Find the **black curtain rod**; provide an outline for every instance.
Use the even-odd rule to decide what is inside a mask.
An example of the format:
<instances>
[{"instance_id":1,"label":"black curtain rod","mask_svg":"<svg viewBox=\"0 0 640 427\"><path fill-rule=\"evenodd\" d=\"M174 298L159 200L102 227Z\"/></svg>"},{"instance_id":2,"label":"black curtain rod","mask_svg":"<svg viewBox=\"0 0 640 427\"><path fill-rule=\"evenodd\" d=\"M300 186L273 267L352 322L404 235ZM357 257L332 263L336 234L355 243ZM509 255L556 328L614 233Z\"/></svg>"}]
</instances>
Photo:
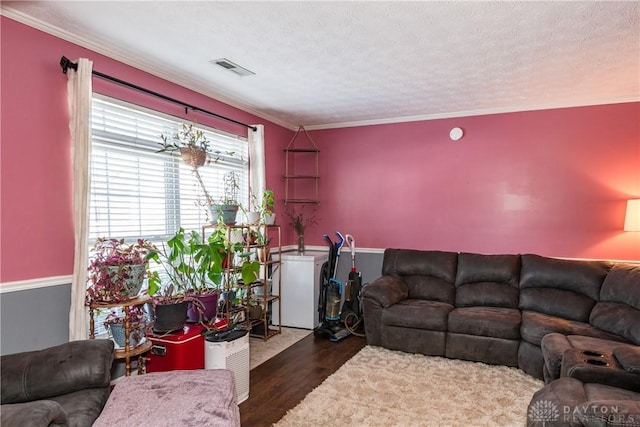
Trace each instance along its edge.
<instances>
[{"instance_id":1,"label":"black curtain rod","mask_svg":"<svg viewBox=\"0 0 640 427\"><path fill-rule=\"evenodd\" d=\"M197 107L164 95L108 75L97 71L92 71L92 74L98 77L136 90L171 102L185 107L185 111L189 109L202 112L223 120L239 125L243 126L256 132L256 127L235 120ZM77 64L73 62L64 56L62 56L60 62L62 68L62 72L66 74L68 69L71 68L77 71Z\"/></svg>"}]
</instances>

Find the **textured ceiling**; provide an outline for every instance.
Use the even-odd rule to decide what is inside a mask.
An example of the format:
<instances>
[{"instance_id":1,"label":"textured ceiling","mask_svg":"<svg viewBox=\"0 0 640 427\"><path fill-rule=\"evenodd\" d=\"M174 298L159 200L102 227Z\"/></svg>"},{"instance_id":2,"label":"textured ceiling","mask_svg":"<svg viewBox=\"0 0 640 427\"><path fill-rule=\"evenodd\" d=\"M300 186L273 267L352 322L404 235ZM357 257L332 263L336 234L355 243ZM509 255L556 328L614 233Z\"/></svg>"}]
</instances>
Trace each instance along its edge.
<instances>
[{"instance_id":1,"label":"textured ceiling","mask_svg":"<svg viewBox=\"0 0 640 427\"><path fill-rule=\"evenodd\" d=\"M304 124L308 129L570 106L635 101L640 100L640 2L308 2L216 2L86 1L24 2L2 1L2 14L273 121L293 128ZM240 77L208 62L224 57L256 73L251 77Z\"/></svg>"}]
</instances>

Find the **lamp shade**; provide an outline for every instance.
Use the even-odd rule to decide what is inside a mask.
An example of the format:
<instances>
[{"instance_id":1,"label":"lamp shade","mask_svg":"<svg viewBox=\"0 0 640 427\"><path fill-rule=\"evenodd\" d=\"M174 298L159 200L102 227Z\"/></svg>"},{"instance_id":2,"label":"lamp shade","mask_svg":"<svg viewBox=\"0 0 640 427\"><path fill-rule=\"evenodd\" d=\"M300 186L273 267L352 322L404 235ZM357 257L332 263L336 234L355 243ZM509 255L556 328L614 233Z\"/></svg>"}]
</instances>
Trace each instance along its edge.
<instances>
[{"instance_id":1,"label":"lamp shade","mask_svg":"<svg viewBox=\"0 0 640 427\"><path fill-rule=\"evenodd\" d=\"M625 221L624 227L624 231L640 231L640 199L636 199L632 200L628 200L627 203Z\"/></svg>"}]
</instances>

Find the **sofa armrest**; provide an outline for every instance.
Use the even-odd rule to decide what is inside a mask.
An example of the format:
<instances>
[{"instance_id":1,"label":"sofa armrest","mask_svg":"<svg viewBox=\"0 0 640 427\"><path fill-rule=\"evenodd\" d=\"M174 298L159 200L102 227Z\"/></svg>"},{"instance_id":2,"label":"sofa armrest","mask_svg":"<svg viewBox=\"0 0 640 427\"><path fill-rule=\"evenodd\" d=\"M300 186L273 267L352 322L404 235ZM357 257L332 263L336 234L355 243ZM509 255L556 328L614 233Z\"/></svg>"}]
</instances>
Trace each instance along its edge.
<instances>
[{"instance_id":1,"label":"sofa armrest","mask_svg":"<svg viewBox=\"0 0 640 427\"><path fill-rule=\"evenodd\" d=\"M385 275L373 281L363 289L363 297L372 299L379 303L382 307L386 308L397 303L402 300L406 299L408 296L408 287L399 276L393 275Z\"/></svg>"},{"instance_id":2,"label":"sofa armrest","mask_svg":"<svg viewBox=\"0 0 640 427\"><path fill-rule=\"evenodd\" d=\"M49 400L37 400L37 401L13 404L3 404L0 408L0 425L4 426L57 427L64 427L68 426L68 420L62 407L59 403Z\"/></svg>"},{"instance_id":3,"label":"sofa armrest","mask_svg":"<svg viewBox=\"0 0 640 427\"><path fill-rule=\"evenodd\" d=\"M114 345L112 340L95 339L75 341L38 351L26 352L7 355L2 356L0 361L1 399L1 404L27 402L61 395L84 389L105 387L109 385L111 377L111 367L114 355Z\"/></svg>"}]
</instances>

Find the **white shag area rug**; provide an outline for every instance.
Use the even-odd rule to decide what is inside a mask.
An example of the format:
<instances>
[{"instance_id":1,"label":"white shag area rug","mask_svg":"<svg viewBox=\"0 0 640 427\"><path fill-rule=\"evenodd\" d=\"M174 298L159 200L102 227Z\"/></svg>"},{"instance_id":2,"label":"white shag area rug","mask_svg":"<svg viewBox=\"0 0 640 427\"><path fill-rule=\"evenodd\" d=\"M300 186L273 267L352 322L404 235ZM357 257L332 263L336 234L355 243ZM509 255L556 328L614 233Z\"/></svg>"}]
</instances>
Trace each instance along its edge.
<instances>
[{"instance_id":1,"label":"white shag area rug","mask_svg":"<svg viewBox=\"0 0 640 427\"><path fill-rule=\"evenodd\" d=\"M311 330L282 327L282 333L274 336L266 341L260 338L250 338L250 369L252 369L294 344L311 333Z\"/></svg>"},{"instance_id":2,"label":"white shag area rug","mask_svg":"<svg viewBox=\"0 0 640 427\"><path fill-rule=\"evenodd\" d=\"M354 426L493 426L525 426L528 405L534 392L543 387L543 382L533 378L516 368L405 353L368 345L358 353L315 389L298 405L292 409L277 423L276 427L345 425Z\"/></svg>"}]
</instances>

